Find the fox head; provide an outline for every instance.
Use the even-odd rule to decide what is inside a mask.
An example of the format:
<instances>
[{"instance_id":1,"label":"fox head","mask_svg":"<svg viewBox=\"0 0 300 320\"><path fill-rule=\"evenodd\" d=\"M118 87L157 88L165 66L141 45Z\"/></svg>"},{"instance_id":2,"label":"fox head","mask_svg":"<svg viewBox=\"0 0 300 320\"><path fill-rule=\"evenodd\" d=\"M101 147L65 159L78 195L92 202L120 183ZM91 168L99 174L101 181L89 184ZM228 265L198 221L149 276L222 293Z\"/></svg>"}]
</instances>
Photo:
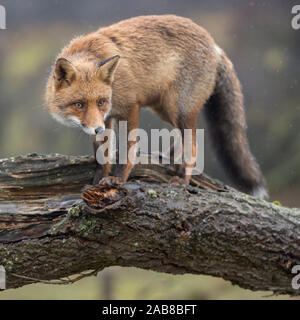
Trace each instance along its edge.
<instances>
[{"instance_id":1,"label":"fox head","mask_svg":"<svg viewBox=\"0 0 300 320\"><path fill-rule=\"evenodd\" d=\"M89 61L76 61L72 62L65 58L59 58L56 62L52 74L49 79L46 94L46 103L50 113L55 119L64 124L71 126L79 126L86 134L94 135L105 130L105 121L111 108L112 86L115 71L118 65L120 56L116 55L95 65Z\"/></svg>"}]
</instances>

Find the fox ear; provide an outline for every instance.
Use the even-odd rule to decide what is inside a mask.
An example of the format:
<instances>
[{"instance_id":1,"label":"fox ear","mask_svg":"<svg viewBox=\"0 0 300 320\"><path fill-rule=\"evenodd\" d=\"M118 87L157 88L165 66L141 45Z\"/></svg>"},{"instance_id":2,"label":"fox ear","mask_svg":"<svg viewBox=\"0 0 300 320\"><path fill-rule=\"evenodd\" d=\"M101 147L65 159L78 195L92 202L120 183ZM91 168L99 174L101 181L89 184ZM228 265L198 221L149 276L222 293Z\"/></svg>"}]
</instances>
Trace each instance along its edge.
<instances>
[{"instance_id":1,"label":"fox ear","mask_svg":"<svg viewBox=\"0 0 300 320\"><path fill-rule=\"evenodd\" d=\"M118 55L116 55L102 61L98 64L97 76L103 81L109 84L111 84L112 83L114 78L114 74L119 63L120 56Z\"/></svg>"},{"instance_id":2,"label":"fox ear","mask_svg":"<svg viewBox=\"0 0 300 320\"><path fill-rule=\"evenodd\" d=\"M56 64L54 70L54 75L55 85L57 89L62 87L64 86L68 86L75 80L76 76L76 71L74 67L71 63L71 62L64 58L59 58L56 62Z\"/></svg>"}]
</instances>

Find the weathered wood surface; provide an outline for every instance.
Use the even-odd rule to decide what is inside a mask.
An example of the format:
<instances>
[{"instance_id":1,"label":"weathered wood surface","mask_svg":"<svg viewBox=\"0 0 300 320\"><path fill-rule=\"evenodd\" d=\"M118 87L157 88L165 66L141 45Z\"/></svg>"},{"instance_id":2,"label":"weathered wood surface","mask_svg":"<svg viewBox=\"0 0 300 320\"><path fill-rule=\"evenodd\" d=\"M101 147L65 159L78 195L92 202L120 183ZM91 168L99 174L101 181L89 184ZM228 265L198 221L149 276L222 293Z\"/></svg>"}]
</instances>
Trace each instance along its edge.
<instances>
[{"instance_id":1,"label":"weathered wood surface","mask_svg":"<svg viewBox=\"0 0 300 320\"><path fill-rule=\"evenodd\" d=\"M286 208L252 198L205 176L193 177L193 186L171 186L167 182L174 172L169 168L161 166L136 166L129 182L124 186L98 187L85 187L91 182L96 166L93 159L85 157L69 157L58 155L43 156L34 154L29 156L0 160L0 264L7 270L7 288L15 288L38 281L46 282L63 278L88 270L100 270L109 266L131 266L176 274L190 273L211 275L224 278L242 287L254 290L266 290L293 295L299 294L291 285L293 265L300 264L300 210Z\"/></svg>"}]
</instances>

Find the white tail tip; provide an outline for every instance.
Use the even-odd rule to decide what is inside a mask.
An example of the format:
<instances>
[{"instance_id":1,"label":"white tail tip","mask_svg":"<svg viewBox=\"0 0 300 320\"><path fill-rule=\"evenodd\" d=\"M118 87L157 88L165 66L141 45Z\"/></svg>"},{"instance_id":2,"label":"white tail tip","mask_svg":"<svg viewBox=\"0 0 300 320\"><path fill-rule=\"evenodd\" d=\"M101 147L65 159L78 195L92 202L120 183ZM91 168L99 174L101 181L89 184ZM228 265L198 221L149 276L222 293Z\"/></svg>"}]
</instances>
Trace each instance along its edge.
<instances>
[{"instance_id":1,"label":"white tail tip","mask_svg":"<svg viewBox=\"0 0 300 320\"><path fill-rule=\"evenodd\" d=\"M269 196L267 191L264 186L261 186L254 188L252 194L255 197L259 199L265 200L269 198Z\"/></svg>"}]
</instances>

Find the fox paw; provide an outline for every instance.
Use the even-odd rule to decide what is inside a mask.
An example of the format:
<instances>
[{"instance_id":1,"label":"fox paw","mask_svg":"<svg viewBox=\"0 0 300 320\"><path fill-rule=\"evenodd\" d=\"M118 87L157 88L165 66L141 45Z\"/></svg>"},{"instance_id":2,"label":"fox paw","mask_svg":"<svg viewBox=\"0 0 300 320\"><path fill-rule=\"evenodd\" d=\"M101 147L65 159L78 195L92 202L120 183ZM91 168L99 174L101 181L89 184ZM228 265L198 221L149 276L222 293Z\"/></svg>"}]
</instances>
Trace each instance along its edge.
<instances>
[{"instance_id":1,"label":"fox paw","mask_svg":"<svg viewBox=\"0 0 300 320\"><path fill-rule=\"evenodd\" d=\"M169 179L169 184L174 185L182 185L186 184L185 180L182 178L178 176L173 176L173 177Z\"/></svg>"},{"instance_id":2,"label":"fox paw","mask_svg":"<svg viewBox=\"0 0 300 320\"><path fill-rule=\"evenodd\" d=\"M124 181L119 177L112 176L109 176L102 178L99 183L100 185L111 186L119 186L124 184Z\"/></svg>"}]
</instances>

